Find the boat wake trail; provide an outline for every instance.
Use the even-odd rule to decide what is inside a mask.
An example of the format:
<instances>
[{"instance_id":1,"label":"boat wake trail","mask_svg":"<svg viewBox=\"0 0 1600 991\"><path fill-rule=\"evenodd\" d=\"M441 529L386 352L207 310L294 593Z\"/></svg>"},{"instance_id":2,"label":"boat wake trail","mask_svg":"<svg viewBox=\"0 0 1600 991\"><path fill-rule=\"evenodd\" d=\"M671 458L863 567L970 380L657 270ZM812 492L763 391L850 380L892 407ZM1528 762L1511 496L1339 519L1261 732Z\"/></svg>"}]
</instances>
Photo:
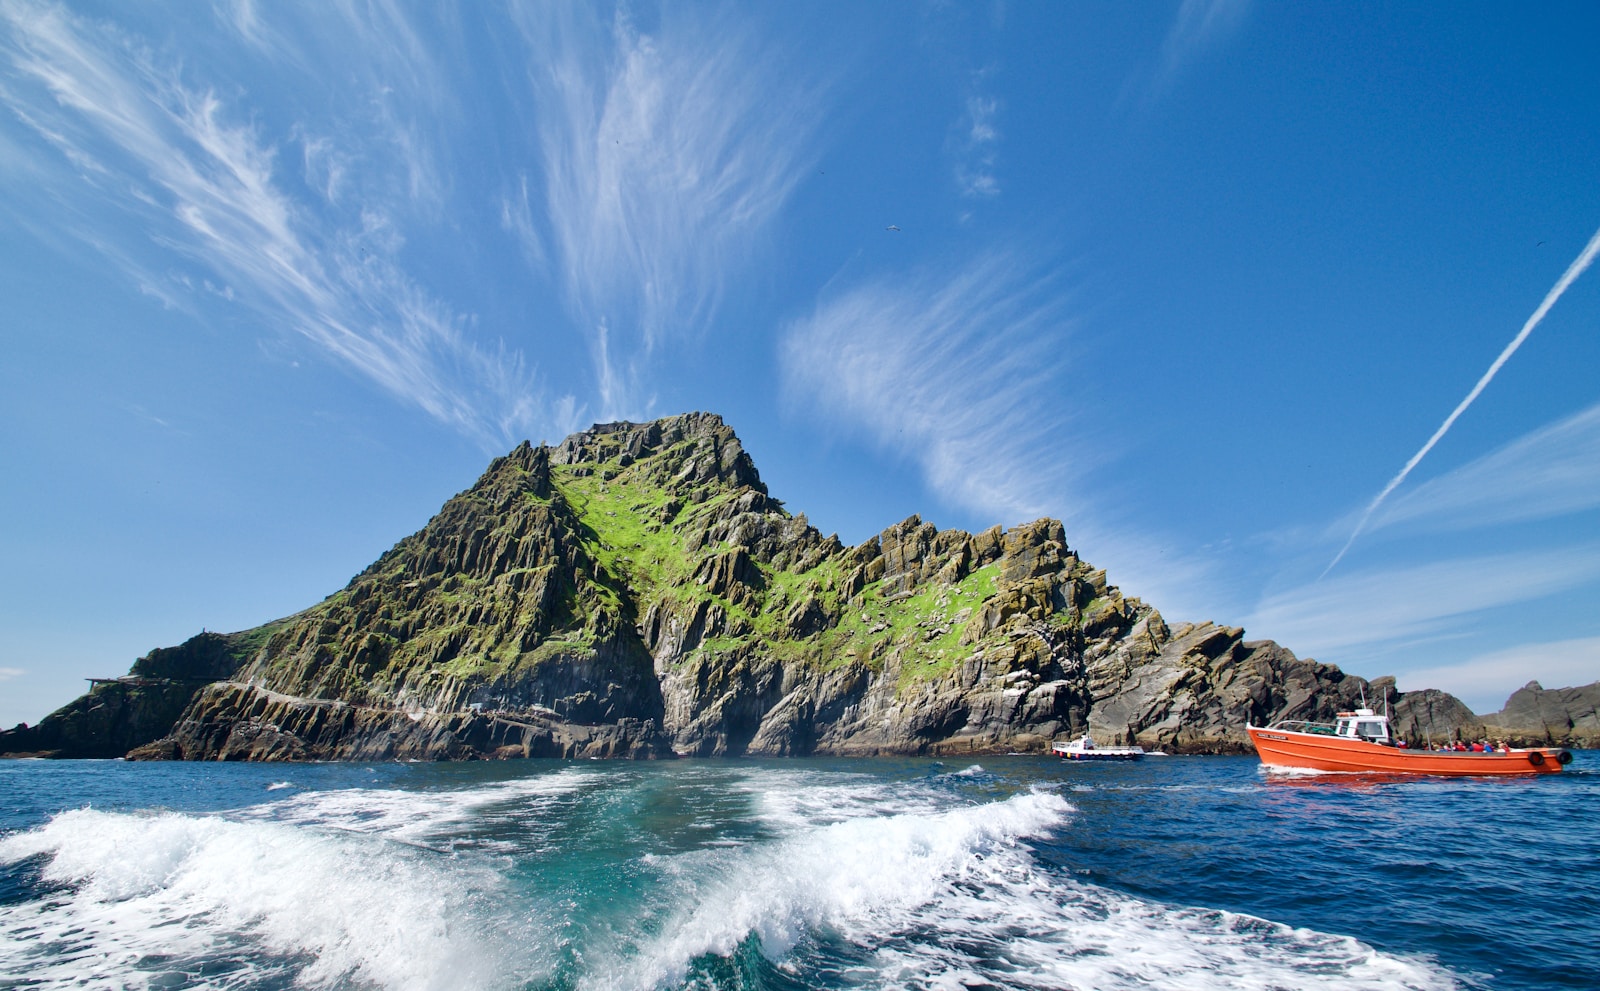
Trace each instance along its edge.
<instances>
[{"instance_id":1,"label":"boat wake trail","mask_svg":"<svg viewBox=\"0 0 1600 991\"><path fill-rule=\"evenodd\" d=\"M60 814L41 827L0 839L0 864L27 864L38 872L34 887L55 888L47 897L0 907L0 986L128 988L165 987L265 988L269 987L492 988L506 985L506 972L536 973L540 964L525 947L538 944L486 924L490 907L516 904L496 871L413 846L363 835L343 835L289 825L177 814L131 815L81 809Z\"/></svg>"},{"instance_id":2,"label":"boat wake trail","mask_svg":"<svg viewBox=\"0 0 1600 991\"><path fill-rule=\"evenodd\" d=\"M776 843L734 851L697 851L658 865L669 901L583 982L592 989L725 986L706 977L706 968L741 955L752 944L780 970L827 978L826 986L873 988L1144 989L1182 987L1192 989L1446 989L1460 986L1452 975L1428 962L1385 955L1351 938L1288 927L1243 915L1157 904L1063 877L1039 864L1029 841L1059 831L1076 815L1072 806L1055 793L1035 792L975 806L867 815L800 829L794 801L813 802L816 791L774 794L774 821L791 832ZM860 812L872 804L866 792L846 804Z\"/></svg>"},{"instance_id":3,"label":"boat wake trail","mask_svg":"<svg viewBox=\"0 0 1600 991\"><path fill-rule=\"evenodd\" d=\"M605 991L991 988L1006 991L1265 991L1269 989L1435 991L1461 987L1454 974L1427 958L1390 955L1349 937L1160 900L1097 885L1070 870L1078 832L1095 828L1052 780L1030 788L978 765L921 773L689 764L521 774L459 788L459 776L423 778L446 787L283 790L277 799L217 813L67 811L0 838L0 987L209 988L243 991L325 988Z\"/></svg>"}]
</instances>

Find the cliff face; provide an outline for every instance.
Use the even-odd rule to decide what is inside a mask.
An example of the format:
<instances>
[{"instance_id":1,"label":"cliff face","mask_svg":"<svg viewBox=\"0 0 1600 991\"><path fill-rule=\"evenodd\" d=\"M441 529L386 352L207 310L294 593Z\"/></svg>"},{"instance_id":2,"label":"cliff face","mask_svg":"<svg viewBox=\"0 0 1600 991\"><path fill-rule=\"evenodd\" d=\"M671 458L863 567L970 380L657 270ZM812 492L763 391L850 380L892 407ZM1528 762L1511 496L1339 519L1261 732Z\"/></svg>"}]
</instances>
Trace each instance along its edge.
<instances>
[{"instance_id":1,"label":"cliff face","mask_svg":"<svg viewBox=\"0 0 1600 991\"><path fill-rule=\"evenodd\" d=\"M158 648L136 661L127 677L93 684L89 692L46 717L37 725L0 732L0 753L71 758L117 758L170 732L175 722L208 683L233 673L258 645L266 628L228 636L205 632L174 648Z\"/></svg>"},{"instance_id":2,"label":"cliff face","mask_svg":"<svg viewBox=\"0 0 1600 991\"><path fill-rule=\"evenodd\" d=\"M181 714L152 710L133 720L139 732L95 737L140 757L217 759L923 753L1046 748L1051 737L1090 729L1103 739L1195 751L1246 750L1243 724L1283 717L1324 718L1354 702L1367 683L1226 626L1169 625L1146 603L1127 597L1069 547L1060 523L1050 520L976 534L938 529L915 516L852 548L822 534L771 498L734 433L716 415L690 414L646 424L600 424L553 447L520 446L339 592L303 613L221 641L213 664L182 684ZM39 734L106 690L103 686L26 733ZM14 731L0 739L0 751L52 748L19 746Z\"/></svg>"},{"instance_id":3,"label":"cliff face","mask_svg":"<svg viewBox=\"0 0 1600 991\"><path fill-rule=\"evenodd\" d=\"M1536 681L1532 681L1510 696L1502 711L1482 717L1489 734L1511 738L1520 742L1581 747L1600 747L1600 682L1578 687L1545 689Z\"/></svg>"}]
</instances>

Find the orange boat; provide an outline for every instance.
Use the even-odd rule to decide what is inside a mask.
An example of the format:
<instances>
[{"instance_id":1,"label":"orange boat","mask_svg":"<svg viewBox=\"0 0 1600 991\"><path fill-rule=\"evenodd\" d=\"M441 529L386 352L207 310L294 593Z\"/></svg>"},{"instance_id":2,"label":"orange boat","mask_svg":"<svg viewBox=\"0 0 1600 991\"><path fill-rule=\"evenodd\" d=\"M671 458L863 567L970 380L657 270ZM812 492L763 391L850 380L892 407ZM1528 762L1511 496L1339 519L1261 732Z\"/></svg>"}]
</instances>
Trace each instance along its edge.
<instances>
[{"instance_id":1,"label":"orange boat","mask_svg":"<svg viewBox=\"0 0 1600 991\"><path fill-rule=\"evenodd\" d=\"M1247 731L1264 765L1338 772L1373 772L1460 776L1522 775L1559 772L1573 757L1563 748L1533 748L1483 752L1438 751L1400 746L1391 738L1387 717L1364 707L1350 712L1340 712L1334 725L1297 720L1280 720L1266 727L1247 726Z\"/></svg>"}]
</instances>

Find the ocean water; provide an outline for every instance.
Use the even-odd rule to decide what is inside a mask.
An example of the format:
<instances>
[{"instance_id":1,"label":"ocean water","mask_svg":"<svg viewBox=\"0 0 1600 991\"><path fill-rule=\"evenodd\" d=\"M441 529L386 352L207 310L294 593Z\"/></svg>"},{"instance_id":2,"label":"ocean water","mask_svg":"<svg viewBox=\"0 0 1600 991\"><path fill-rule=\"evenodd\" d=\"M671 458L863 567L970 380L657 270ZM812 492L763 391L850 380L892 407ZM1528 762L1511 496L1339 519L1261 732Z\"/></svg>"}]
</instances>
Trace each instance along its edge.
<instances>
[{"instance_id":1,"label":"ocean water","mask_svg":"<svg viewBox=\"0 0 1600 991\"><path fill-rule=\"evenodd\" d=\"M0 988L747 989L1588 989L1600 986L1600 752L1581 752L1565 774L1513 780L1379 779L1265 772L1254 758L1150 758L1138 764L1088 765L1019 756L956 760L852 760L253 765L0 761Z\"/></svg>"}]
</instances>

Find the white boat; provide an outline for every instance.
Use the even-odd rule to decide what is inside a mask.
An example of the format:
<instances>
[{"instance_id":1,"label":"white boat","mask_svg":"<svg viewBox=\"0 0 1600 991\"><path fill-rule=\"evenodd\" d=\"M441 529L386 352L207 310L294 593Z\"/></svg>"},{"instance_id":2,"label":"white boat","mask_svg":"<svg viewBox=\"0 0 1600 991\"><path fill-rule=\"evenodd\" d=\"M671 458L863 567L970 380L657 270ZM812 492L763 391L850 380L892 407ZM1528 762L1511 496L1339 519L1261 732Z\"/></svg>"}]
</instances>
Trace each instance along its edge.
<instances>
[{"instance_id":1,"label":"white boat","mask_svg":"<svg viewBox=\"0 0 1600 991\"><path fill-rule=\"evenodd\" d=\"M1052 743L1052 754L1068 760L1096 761L1137 760L1147 755L1141 746L1122 746L1100 747L1095 744L1088 733L1070 742L1057 741Z\"/></svg>"}]
</instances>

